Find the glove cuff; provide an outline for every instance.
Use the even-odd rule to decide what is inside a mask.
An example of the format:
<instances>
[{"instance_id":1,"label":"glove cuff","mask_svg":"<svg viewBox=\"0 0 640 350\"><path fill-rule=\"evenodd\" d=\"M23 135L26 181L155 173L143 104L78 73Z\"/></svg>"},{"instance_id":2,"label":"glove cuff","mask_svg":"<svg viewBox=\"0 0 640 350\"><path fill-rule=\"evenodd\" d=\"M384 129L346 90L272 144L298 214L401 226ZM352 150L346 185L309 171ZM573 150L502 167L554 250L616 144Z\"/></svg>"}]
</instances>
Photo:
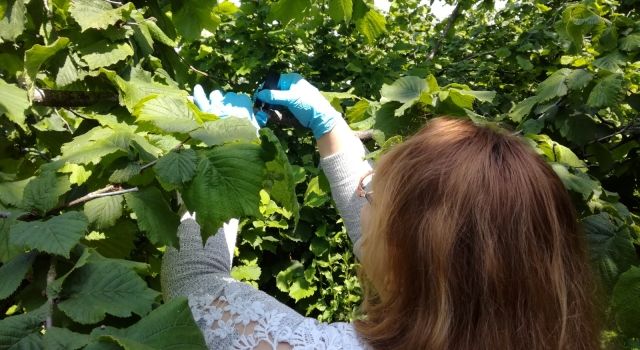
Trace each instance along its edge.
<instances>
[{"instance_id":1,"label":"glove cuff","mask_svg":"<svg viewBox=\"0 0 640 350\"><path fill-rule=\"evenodd\" d=\"M333 112L325 114L321 117L315 118L316 123L311 127L312 132L316 140L332 130L338 119L342 118L341 113L335 110L331 110Z\"/></svg>"}]
</instances>

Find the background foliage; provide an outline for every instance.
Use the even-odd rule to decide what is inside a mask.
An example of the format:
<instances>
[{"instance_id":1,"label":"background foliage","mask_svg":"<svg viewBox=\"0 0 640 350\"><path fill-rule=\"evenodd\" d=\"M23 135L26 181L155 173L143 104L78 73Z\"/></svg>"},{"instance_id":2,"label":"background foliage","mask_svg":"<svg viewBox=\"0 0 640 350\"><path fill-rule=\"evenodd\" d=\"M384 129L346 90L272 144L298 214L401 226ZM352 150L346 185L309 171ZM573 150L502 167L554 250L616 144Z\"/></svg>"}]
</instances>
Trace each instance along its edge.
<instances>
[{"instance_id":1,"label":"background foliage","mask_svg":"<svg viewBox=\"0 0 640 350\"><path fill-rule=\"evenodd\" d=\"M199 111L187 98L193 85L252 93L269 68L299 72L319 87L355 130L374 130L368 143L374 157L412 133L430 117L446 114L504 126L524 136L552 166L571 193L580 214L596 274L600 277L604 321L603 348L637 348L640 335L640 248L638 162L640 123L640 17L638 0L558 1L509 1L503 10L495 12L492 1L448 1L456 7L449 18L437 23L427 5L415 0L396 0L385 15L363 0L309 0L243 1L240 8L229 2L148 0L125 3L101 0L0 0L0 48L0 234L0 348L44 347L59 348L168 348L174 339L189 339L193 348L204 347L183 299L161 305L158 273L164 247L175 244L181 193L186 208L197 211L208 235L223 221L234 216L243 218L233 276L255 285L307 315L326 321L351 320L361 297L356 266L347 235L331 203L327 181L319 168L312 138L304 131L272 126L256 135L251 126L239 119L221 119Z\"/></svg>"}]
</instances>

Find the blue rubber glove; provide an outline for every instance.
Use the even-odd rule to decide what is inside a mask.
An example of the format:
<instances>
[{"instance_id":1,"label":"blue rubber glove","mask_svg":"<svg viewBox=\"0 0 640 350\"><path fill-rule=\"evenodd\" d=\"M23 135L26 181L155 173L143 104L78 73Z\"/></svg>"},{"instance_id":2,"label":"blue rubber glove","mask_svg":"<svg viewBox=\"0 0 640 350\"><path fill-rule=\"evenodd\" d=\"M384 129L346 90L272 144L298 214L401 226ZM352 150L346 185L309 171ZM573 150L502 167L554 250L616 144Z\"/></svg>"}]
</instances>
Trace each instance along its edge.
<instances>
[{"instance_id":1,"label":"blue rubber glove","mask_svg":"<svg viewBox=\"0 0 640 350\"><path fill-rule=\"evenodd\" d=\"M300 74L295 73L281 74L278 84L279 90L270 90L266 89L258 92L255 97L260 100L266 103L287 107L294 116L302 125L311 129L315 138L318 139L332 129L339 118L341 118L341 114L333 108L327 99L321 94L319 90L303 78Z\"/></svg>"},{"instance_id":2,"label":"blue rubber glove","mask_svg":"<svg viewBox=\"0 0 640 350\"><path fill-rule=\"evenodd\" d=\"M211 113L221 118L232 117L246 118L250 120L253 125L258 129L266 124L267 116L264 112L254 115L253 110L253 103L249 96L244 94L239 94L232 92L224 93L218 89L211 92L208 99L203 88L199 84L194 86L193 93L193 99L195 104L204 112Z\"/></svg>"}]
</instances>

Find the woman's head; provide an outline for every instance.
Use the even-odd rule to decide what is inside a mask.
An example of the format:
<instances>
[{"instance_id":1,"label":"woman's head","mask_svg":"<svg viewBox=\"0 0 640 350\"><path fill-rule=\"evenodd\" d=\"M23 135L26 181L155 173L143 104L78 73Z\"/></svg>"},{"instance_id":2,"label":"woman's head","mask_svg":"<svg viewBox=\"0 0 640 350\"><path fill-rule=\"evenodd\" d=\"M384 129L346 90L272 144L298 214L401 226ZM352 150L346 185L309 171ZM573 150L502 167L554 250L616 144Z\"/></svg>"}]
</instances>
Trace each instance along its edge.
<instances>
[{"instance_id":1,"label":"woman's head","mask_svg":"<svg viewBox=\"0 0 640 350\"><path fill-rule=\"evenodd\" d=\"M378 163L372 185L376 197L365 215L368 221L363 224L362 268L376 293L368 292L363 306L368 318L356 324L358 330L375 348L484 349L590 349L597 347L598 329L594 322L593 289L584 245L569 195L551 168L525 142L504 132L462 120L438 118L433 120L418 133L382 157Z\"/></svg>"}]
</instances>

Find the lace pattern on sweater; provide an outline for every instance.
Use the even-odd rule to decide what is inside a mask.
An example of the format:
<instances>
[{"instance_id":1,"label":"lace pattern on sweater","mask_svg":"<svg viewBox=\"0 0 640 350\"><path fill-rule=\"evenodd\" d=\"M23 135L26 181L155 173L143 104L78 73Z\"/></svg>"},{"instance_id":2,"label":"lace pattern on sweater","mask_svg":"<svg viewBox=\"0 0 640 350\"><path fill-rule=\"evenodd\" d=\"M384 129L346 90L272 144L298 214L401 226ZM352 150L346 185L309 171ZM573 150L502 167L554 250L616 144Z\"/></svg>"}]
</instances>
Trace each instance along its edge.
<instances>
[{"instance_id":1,"label":"lace pattern on sweater","mask_svg":"<svg viewBox=\"0 0 640 350\"><path fill-rule=\"evenodd\" d=\"M365 349L351 323L319 323L316 319L302 317L293 310L281 308L274 308L270 306L271 301L254 295L247 295L246 291L237 284L227 285L221 295L216 299L212 295L204 293L190 296L189 303L195 320L202 330L209 349L254 349L258 347L271 349L275 349L280 345L286 344L294 350L318 349L322 350L357 349Z\"/></svg>"}]
</instances>

